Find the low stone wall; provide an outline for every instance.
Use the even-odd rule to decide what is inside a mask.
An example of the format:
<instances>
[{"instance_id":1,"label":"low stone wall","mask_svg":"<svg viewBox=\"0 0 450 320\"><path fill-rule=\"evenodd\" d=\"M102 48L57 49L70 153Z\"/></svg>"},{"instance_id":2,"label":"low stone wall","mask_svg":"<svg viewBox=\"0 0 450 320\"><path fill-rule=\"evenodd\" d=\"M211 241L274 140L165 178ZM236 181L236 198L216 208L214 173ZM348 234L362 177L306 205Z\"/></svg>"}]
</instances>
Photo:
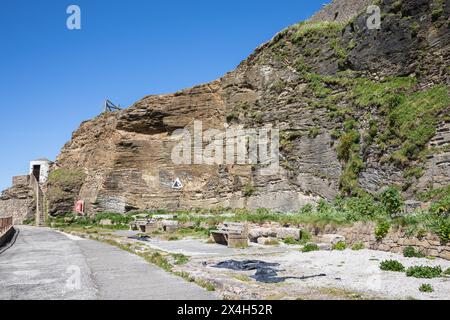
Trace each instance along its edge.
<instances>
[{"instance_id":1,"label":"low stone wall","mask_svg":"<svg viewBox=\"0 0 450 320\"><path fill-rule=\"evenodd\" d=\"M366 248L383 251L388 251L398 253L403 252L403 249L409 246L414 247L415 249L428 256L439 257L450 261L450 242L445 244L441 243L439 237L433 233L428 233L421 238L413 237L409 237L404 229L400 227L392 227L388 233L382 240L378 241L375 236L375 230L376 224L371 222L359 222L349 226L336 227L330 226L326 226L319 230L316 228L306 228L314 234L319 237L324 234L338 234L344 236L347 244L351 245L358 242L362 242Z\"/></svg>"},{"instance_id":2,"label":"low stone wall","mask_svg":"<svg viewBox=\"0 0 450 320\"><path fill-rule=\"evenodd\" d=\"M262 244L267 240L282 240L287 238L291 238L295 240L299 239L300 230L307 230L313 237L314 242L329 242L324 235L334 234L343 236L348 246L358 243L363 243L365 248L369 249L399 253L402 253L404 248L410 246L427 256L439 257L450 261L450 243L443 244L436 234L428 233L421 238L413 237L408 236L406 230L400 227L393 226L382 240L377 240L375 234L376 223L370 222L357 222L352 225L344 226L326 225L322 227L318 227L307 225L287 225L283 226L275 222L260 224L249 224L249 240L255 242Z\"/></svg>"}]
</instances>

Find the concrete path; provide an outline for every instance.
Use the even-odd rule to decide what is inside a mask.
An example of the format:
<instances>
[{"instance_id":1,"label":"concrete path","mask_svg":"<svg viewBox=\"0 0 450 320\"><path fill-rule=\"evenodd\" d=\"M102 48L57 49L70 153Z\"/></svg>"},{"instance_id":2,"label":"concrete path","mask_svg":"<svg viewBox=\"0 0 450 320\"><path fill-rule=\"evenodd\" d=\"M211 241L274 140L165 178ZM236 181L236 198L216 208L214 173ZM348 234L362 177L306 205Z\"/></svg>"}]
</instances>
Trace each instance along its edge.
<instances>
[{"instance_id":1,"label":"concrete path","mask_svg":"<svg viewBox=\"0 0 450 320\"><path fill-rule=\"evenodd\" d=\"M156 299L165 300L216 299L215 295L192 283L187 282L155 266L149 264L141 258L112 246L102 243L66 235L47 228L38 228L26 226L21 226L19 235L14 246L0 255L0 300L11 299L119 299Z\"/></svg>"}]
</instances>

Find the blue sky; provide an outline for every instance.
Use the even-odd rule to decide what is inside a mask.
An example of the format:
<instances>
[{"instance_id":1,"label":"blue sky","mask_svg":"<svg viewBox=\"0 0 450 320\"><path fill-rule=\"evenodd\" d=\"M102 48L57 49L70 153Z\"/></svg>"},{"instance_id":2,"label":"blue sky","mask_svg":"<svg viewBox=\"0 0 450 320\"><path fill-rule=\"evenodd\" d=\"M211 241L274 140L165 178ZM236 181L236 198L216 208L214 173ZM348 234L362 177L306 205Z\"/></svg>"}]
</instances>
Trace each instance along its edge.
<instances>
[{"instance_id":1,"label":"blue sky","mask_svg":"<svg viewBox=\"0 0 450 320\"><path fill-rule=\"evenodd\" d=\"M210 1L90 0L0 0L0 130L2 153L0 160L0 190L9 187L12 175L27 174L28 161L42 156L53 160L83 120L88 120L101 112L103 100L107 98L125 107L149 94L167 93L219 78L225 73L232 70L258 46L271 38L274 34L287 26L305 19L319 9L327 0L247 0ZM66 9L71 3L81 7L82 30L67 30L66 25Z\"/></svg>"}]
</instances>

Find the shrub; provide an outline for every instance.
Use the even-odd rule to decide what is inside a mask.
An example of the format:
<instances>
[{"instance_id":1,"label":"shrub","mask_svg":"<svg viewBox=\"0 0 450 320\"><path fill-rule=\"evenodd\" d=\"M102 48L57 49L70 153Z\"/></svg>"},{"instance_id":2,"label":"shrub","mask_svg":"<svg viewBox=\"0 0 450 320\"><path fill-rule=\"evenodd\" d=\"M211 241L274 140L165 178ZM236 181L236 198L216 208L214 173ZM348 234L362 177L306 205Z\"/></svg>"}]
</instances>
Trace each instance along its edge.
<instances>
[{"instance_id":1,"label":"shrub","mask_svg":"<svg viewBox=\"0 0 450 320\"><path fill-rule=\"evenodd\" d=\"M423 278L433 278L440 277L442 274L442 270L440 266L435 267L423 266L414 266L412 267L411 267L406 270L406 274L408 277Z\"/></svg>"},{"instance_id":2,"label":"shrub","mask_svg":"<svg viewBox=\"0 0 450 320\"><path fill-rule=\"evenodd\" d=\"M334 244L332 248L333 250L337 250L342 251L346 249L347 247L346 243L344 241L340 241L335 244Z\"/></svg>"},{"instance_id":3,"label":"shrub","mask_svg":"<svg viewBox=\"0 0 450 320\"><path fill-rule=\"evenodd\" d=\"M387 221L382 221L378 223L375 229L375 236L378 241L380 241L386 236L389 231L390 227L390 223Z\"/></svg>"},{"instance_id":4,"label":"shrub","mask_svg":"<svg viewBox=\"0 0 450 320\"><path fill-rule=\"evenodd\" d=\"M446 243L450 241L450 217L446 218L436 217L435 221L433 222L431 228L432 226L433 231L438 235L442 243Z\"/></svg>"},{"instance_id":5,"label":"shrub","mask_svg":"<svg viewBox=\"0 0 450 320\"><path fill-rule=\"evenodd\" d=\"M354 244L353 244L351 248L352 250L356 251L360 250L365 249L365 247L363 243L359 242Z\"/></svg>"},{"instance_id":6,"label":"shrub","mask_svg":"<svg viewBox=\"0 0 450 320\"><path fill-rule=\"evenodd\" d=\"M380 194L380 201L382 206L386 213L392 216L400 212L403 207L404 203L403 199L400 193L397 189L393 187L389 187L389 188Z\"/></svg>"},{"instance_id":7,"label":"shrub","mask_svg":"<svg viewBox=\"0 0 450 320\"><path fill-rule=\"evenodd\" d=\"M432 284L423 283L425 284L423 284L419 287L419 291L422 292L433 292L434 290L432 286L430 285Z\"/></svg>"},{"instance_id":8,"label":"shrub","mask_svg":"<svg viewBox=\"0 0 450 320\"><path fill-rule=\"evenodd\" d=\"M378 210L378 206L375 202L372 196L368 195L364 195L359 197L352 197L346 200L343 207L348 213L355 217L356 221L361 215L365 217L370 217L375 215Z\"/></svg>"},{"instance_id":9,"label":"shrub","mask_svg":"<svg viewBox=\"0 0 450 320\"><path fill-rule=\"evenodd\" d=\"M443 273L445 275L450 275L450 268L446 269Z\"/></svg>"},{"instance_id":10,"label":"shrub","mask_svg":"<svg viewBox=\"0 0 450 320\"><path fill-rule=\"evenodd\" d=\"M309 243L307 244L302 248L302 252L320 251L318 250L320 250L317 244L313 243Z\"/></svg>"},{"instance_id":11,"label":"shrub","mask_svg":"<svg viewBox=\"0 0 450 320\"><path fill-rule=\"evenodd\" d=\"M401 263L396 260L385 260L380 263L380 269L385 271L402 272L406 269L405 268Z\"/></svg>"},{"instance_id":12,"label":"shrub","mask_svg":"<svg viewBox=\"0 0 450 320\"><path fill-rule=\"evenodd\" d=\"M301 208L299 212L299 214L310 214L312 213L314 208L312 204L307 204Z\"/></svg>"},{"instance_id":13,"label":"shrub","mask_svg":"<svg viewBox=\"0 0 450 320\"><path fill-rule=\"evenodd\" d=\"M352 130L342 135L339 140L339 144L337 148L337 154L339 159L341 160L348 161L350 157L351 151L351 149L354 144L358 144L360 140L360 133L354 130Z\"/></svg>"},{"instance_id":14,"label":"shrub","mask_svg":"<svg viewBox=\"0 0 450 320\"><path fill-rule=\"evenodd\" d=\"M450 194L445 196L439 200L433 203L430 207L430 212L437 215L444 217L450 216Z\"/></svg>"},{"instance_id":15,"label":"shrub","mask_svg":"<svg viewBox=\"0 0 450 320\"><path fill-rule=\"evenodd\" d=\"M413 247L409 246L404 248L403 253L404 257L413 257L422 258L426 256L420 252L415 250Z\"/></svg>"}]
</instances>

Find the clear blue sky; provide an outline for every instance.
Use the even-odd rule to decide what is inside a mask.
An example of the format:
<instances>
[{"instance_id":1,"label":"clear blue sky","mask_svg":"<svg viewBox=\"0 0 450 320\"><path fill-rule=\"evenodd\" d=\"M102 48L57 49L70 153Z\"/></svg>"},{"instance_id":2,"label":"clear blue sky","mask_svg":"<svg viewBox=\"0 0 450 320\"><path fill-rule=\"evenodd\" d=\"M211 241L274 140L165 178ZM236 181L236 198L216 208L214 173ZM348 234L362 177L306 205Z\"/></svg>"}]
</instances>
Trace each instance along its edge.
<instances>
[{"instance_id":1,"label":"clear blue sky","mask_svg":"<svg viewBox=\"0 0 450 320\"><path fill-rule=\"evenodd\" d=\"M0 133L2 150L0 160L0 190L9 186L12 175L27 174L28 161L42 156L54 160L62 146L66 143L82 121L92 118L101 112L104 99L108 98L122 106L128 106L146 95L172 92L221 77L225 73L232 70L258 46L271 38L274 34L287 26L305 19L310 16L329 0L229 0L225 1L203 0L199 1L105 0L0 0ZM69 31L66 27L66 9L71 3L81 7L82 29Z\"/></svg>"}]
</instances>

